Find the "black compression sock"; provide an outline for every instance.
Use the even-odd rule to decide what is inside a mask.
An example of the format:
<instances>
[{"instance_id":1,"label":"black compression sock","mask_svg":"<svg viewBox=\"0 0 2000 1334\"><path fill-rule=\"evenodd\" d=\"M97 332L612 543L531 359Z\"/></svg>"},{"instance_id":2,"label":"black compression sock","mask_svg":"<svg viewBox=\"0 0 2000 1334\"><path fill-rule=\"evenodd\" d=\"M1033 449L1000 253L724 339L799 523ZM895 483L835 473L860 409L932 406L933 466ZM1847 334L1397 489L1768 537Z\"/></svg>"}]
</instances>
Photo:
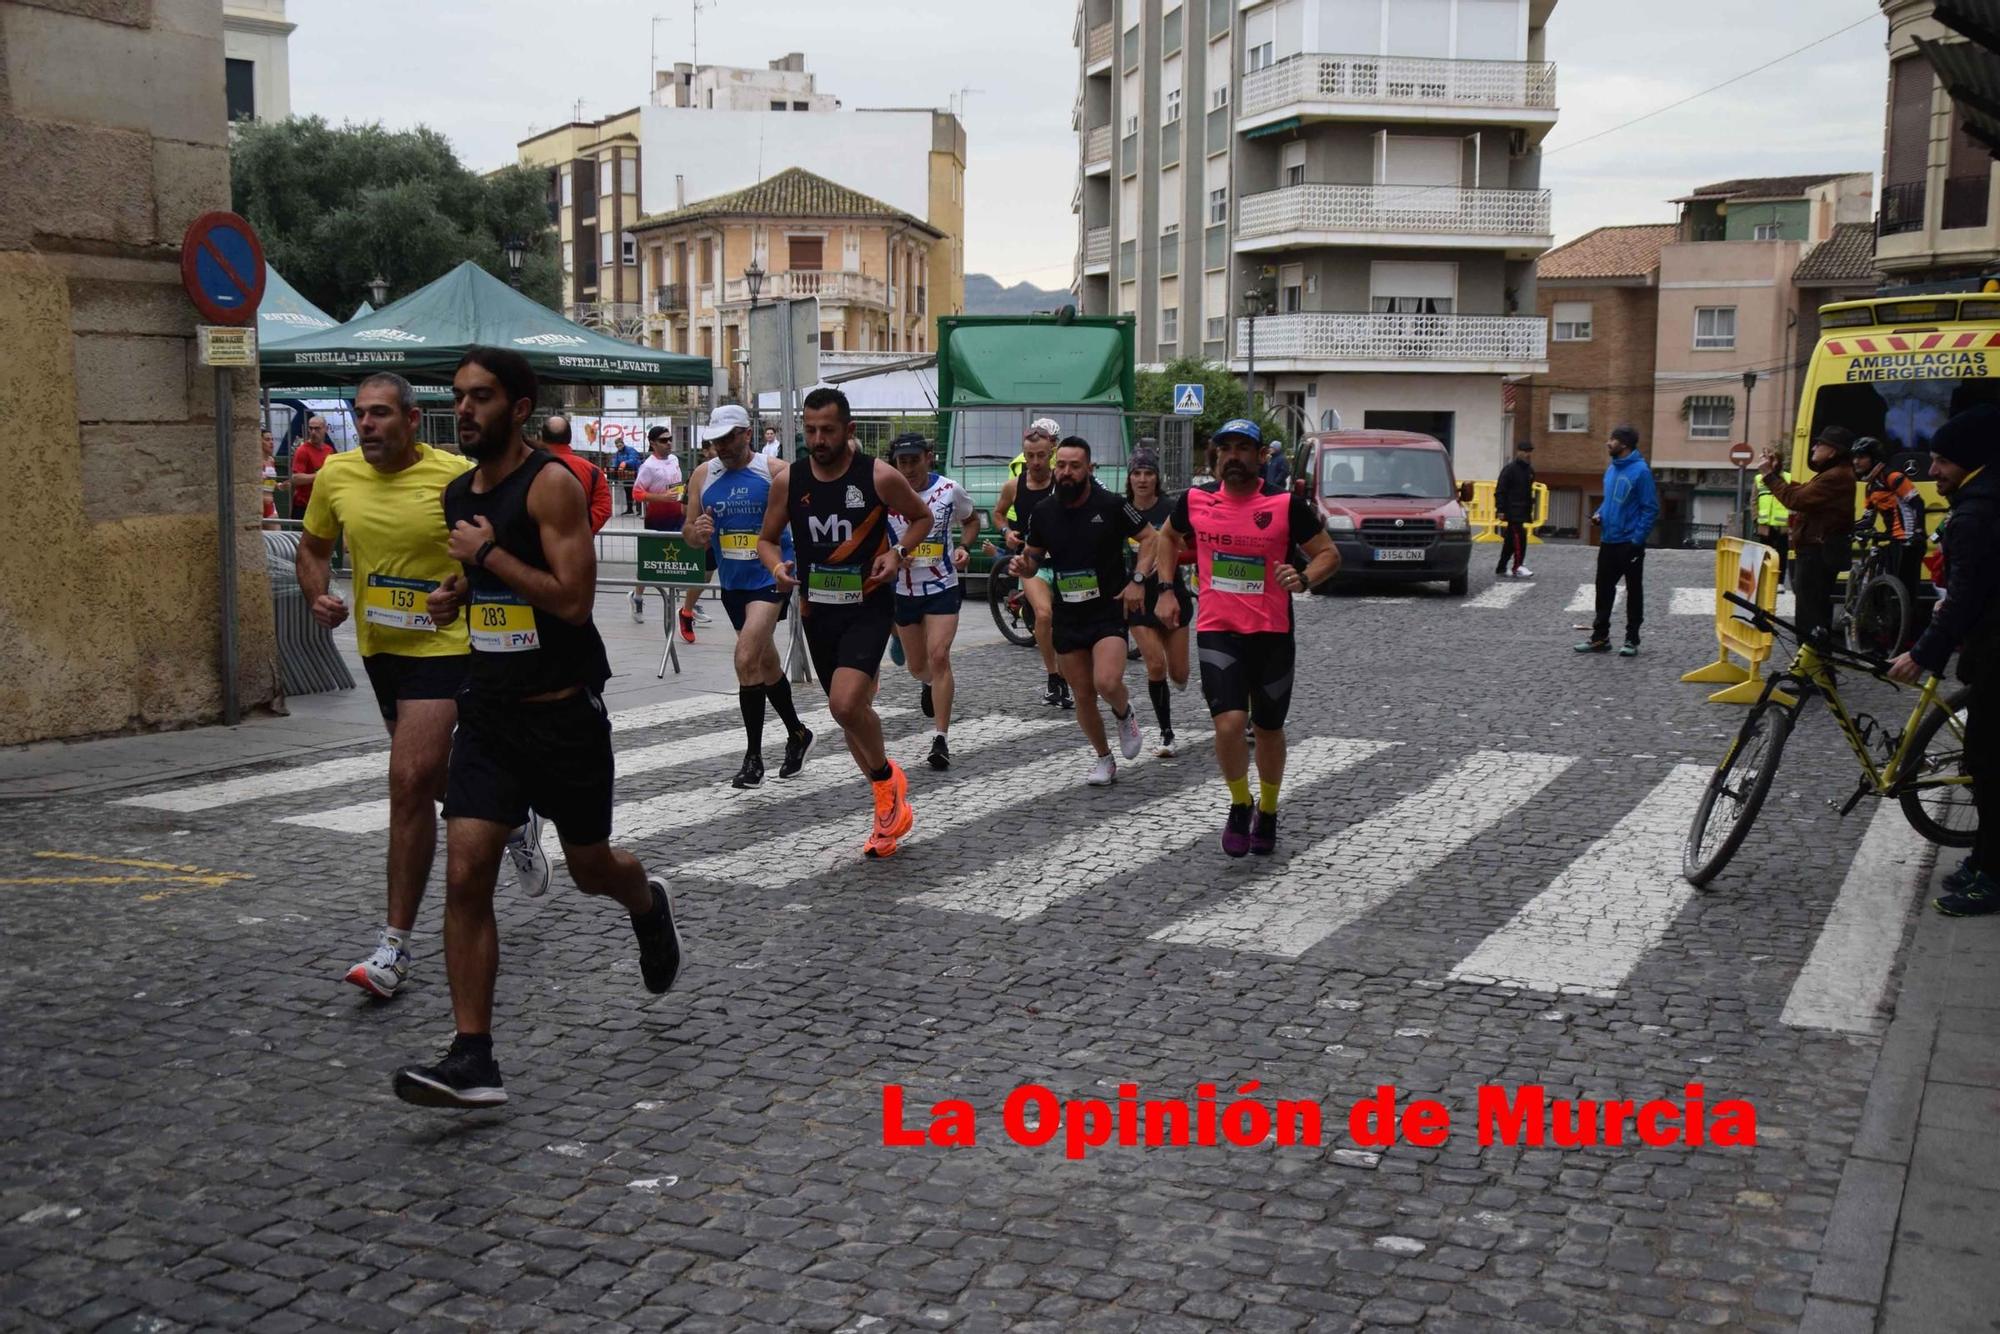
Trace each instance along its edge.
<instances>
[{"instance_id":1,"label":"black compression sock","mask_svg":"<svg viewBox=\"0 0 2000 1334\"><path fill-rule=\"evenodd\" d=\"M1048 689L1053 692L1061 689L1064 685L1064 678L1060 675L1056 673L1048 673Z\"/></svg>"},{"instance_id":2,"label":"black compression sock","mask_svg":"<svg viewBox=\"0 0 2000 1334\"><path fill-rule=\"evenodd\" d=\"M766 687L761 685L739 687L739 701L749 750L761 751L765 711Z\"/></svg>"},{"instance_id":3,"label":"black compression sock","mask_svg":"<svg viewBox=\"0 0 2000 1334\"><path fill-rule=\"evenodd\" d=\"M453 1045L476 1055L490 1058L492 1050L492 1038L490 1034L476 1034L456 1033Z\"/></svg>"},{"instance_id":4,"label":"black compression sock","mask_svg":"<svg viewBox=\"0 0 2000 1334\"><path fill-rule=\"evenodd\" d=\"M791 735L796 735L803 730L793 702L792 692L788 680L781 676L778 680L763 687L768 700Z\"/></svg>"},{"instance_id":5,"label":"black compression sock","mask_svg":"<svg viewBox=\"0 0 2000 1334\"><path fill-rule=\"evenodd\" d=\"M885 782L890 780L893 774L892 766L886 762L879 771L872 772L869 776L872 782Z\"/></svg>"},{"instance_id":6,"label":"black compression sock","mask_svg":"<svg viewBox=\"0 0 2000 1334\"><path fill-rule=\"evenodd\" d=\"M1161 732L1166 735L1172 732L1170 693L1168 682L1162 681L1148 681L1148 692Z\"/></svg>"}]
</instances>

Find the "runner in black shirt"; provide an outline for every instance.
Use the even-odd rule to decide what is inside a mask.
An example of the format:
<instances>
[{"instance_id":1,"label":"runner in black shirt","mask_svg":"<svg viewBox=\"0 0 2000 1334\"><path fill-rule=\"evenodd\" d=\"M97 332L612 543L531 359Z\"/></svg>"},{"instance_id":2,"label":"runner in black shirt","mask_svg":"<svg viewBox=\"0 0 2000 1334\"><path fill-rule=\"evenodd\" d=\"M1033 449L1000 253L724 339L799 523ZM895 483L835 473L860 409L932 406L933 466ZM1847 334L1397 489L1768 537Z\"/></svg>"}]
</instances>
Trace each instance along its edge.
<instances>
[{"instance_id":1,"label":"runner in black shirt","mask_svg":"<svg viewBox=\"0 0 2000 1334\"><path fill-rule=\"evenodd\" d=\"M1075 435L1061 441L1054 458L1055 494L1040 502L1029 517L1024 552L1013 561L1012 573L1025 580L1045 564L1054 576L1053 644L1061 671L1072 689L1079 723L1098 756L1087 780L1090 785L1107 786L1117 774L1095 699L1102 695L1118 724L1121 754L1128 760L1138 756L1142 737L1124 685L1126 615L1143 607L1143 586L1127 574L1126 539L1151 537L1154 530L1129 502L1105 490L1094 481L1090 444Z\"/></svg>"},{"instance_id":2,"label":"runner in black shirt","mask_svg":"<svg viewBox=\"0 0 2000 1334\"><path fill-rule=\"evenodd\" d=\"M457 1036L442 1061L397 1072L393 1089L404 1101L450 1109L489 1106L507 1101L490 1042L498 947L491 897L507 835L534 810L555 824L575 883L583 893L614 898L631 914L645 986L656 995L671 988L683 952L664 881L610 842L613 773L610 725L600 694L610 669L593 618L596 566L585 496L577 477L553 456L529 446L521 431L538 397L536 375L524 357L510 350L474 346L457 368L453 385L460 447L479 466L450 483L443 494L449 553L465 567L429 594L428 611L439 626L467 614L472 653L467 686L461 695L446 784L447 896L443 938Z\"/></svg>"}]
</instances>

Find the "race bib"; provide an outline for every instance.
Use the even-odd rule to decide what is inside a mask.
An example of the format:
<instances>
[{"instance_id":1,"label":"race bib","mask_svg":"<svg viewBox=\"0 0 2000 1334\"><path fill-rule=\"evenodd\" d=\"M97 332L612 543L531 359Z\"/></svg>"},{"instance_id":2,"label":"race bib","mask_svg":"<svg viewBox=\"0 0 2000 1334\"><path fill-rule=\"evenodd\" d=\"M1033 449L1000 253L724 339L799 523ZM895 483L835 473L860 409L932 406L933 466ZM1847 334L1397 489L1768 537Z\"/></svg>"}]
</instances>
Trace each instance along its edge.
<instances>
[{"instance_id":1,"label":"race bib","mask_svg":"<svg viewBox=\"0 0 2000 1334\"><path fill-rule=\"evenodd\" d=\"M413 631L434 632L438 629L427 609L427 594L439 586L437 581L394 577L371 573L366 578L362 596L363 618L371 624Z\"/></svg>"},{"instance_id":2,"label":"race bib","mask_svg":"<svg viewBox=\"0 0 2000 1334\"><path fill-rule=\"evenodd\" d=\"M1057 571L1055 577L1056 589L1062 601L1073 603L1092 601L1100 597L1100 587L1097 573L1093 570L1076 571Z\"/></svg>"},{"instance_id":3,"label":"race bib","mask_svg":"<svg viewBox=\"0 0 2000 1334\"><path fill-rule=\"evenodd\" d=\"M919 544L911 554L911 560L918 561L941 562L944 558L944 547L942 541L926 541Z\"/></svg>"},{"instance_id":4,"label":"race bib","mask_svg":"<svg viewBox=\"0 0 2000 1334\"><path fill-rule=\"evenodd\" d=\"M469 627L471 646L476 652L509 653L530 651L539 649L539 636L534 607L510 592L481 592L476 594L469 608Z\"/></svg>"},{"instance_id":5,"label":"race bib","mask_svg":"<svg viewBox=\"0 0 2000 1334\"><path fill-rule=\"evenodd\" d=\"M807 598L809 602L832 605L857 605L863 601L864 573L860 565L814 565L809 570L807 580Z\"/></svg>"},{"instance_id":6,"label":"race bib","mask_svg":"<svg viewBox=\"0 0 2000 1334\"><path fill-rule=\"evenodd\" d=\"M1266 560L1263 556L1241 554L1219 555L1212 558L1210 569L1210 586L1213 591L1250 595L1261 595L1266 589Z\"/></svg>"},{"instance_id":7,"label":"race bib","mask_svg":"<svg viewBox=\"0 0 2000 1334\"><path fill-rule=\"evenodd\" d=\"M722 560L757 560L757 549L758 533L749 531L744 532L726 532L719 535L719 542Z\"/></svg>"}]
</instances>

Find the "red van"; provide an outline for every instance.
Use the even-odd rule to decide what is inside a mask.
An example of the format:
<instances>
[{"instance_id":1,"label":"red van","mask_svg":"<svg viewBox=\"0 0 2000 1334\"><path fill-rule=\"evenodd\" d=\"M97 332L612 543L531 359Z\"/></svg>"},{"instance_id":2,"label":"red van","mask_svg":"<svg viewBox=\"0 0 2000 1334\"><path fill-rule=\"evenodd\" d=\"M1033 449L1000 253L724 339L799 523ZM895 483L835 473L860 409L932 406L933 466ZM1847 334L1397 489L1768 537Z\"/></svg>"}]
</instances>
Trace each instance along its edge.
<instances>
[{"instance_id":1,"label":"red van","mask_svg":"<svg viewBox=\"0 0 2000 1334\"><path fill-rule=\"evenodd\" d=\"M1293 457L1293 486L1311 498L1342 559L1338 581L1444 582L1453 596L1468 590L1471 547L1469 524L1447 450L1437 439L1417 433L1387 430L1342 430L1308 436Z\"/></svg>"}]
</instances>

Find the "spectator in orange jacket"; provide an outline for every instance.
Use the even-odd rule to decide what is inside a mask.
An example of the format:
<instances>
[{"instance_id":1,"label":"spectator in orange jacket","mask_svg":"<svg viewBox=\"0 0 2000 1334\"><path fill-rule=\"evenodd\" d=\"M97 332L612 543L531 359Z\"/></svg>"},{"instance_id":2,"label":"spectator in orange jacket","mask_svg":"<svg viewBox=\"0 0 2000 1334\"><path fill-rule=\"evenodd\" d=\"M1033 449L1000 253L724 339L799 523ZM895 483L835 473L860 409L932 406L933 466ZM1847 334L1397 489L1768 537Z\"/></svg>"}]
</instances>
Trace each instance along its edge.
<instances>
[{"instance_id":1,"label":"spectator in orange jacket","mask_svg":"<svg viewBox=\"0 0 2000 1334\"><path fill-rule=\"evenodd\" d=\"M602 529L611 514L613 504L609 485L600 468L576 454L571 447L572 432L567 419L557 415L546 418L541 431L541 447L554 454L566 464L584 487L588 501L591 532L595 533Z\"/></svg>"}]
</instances>

